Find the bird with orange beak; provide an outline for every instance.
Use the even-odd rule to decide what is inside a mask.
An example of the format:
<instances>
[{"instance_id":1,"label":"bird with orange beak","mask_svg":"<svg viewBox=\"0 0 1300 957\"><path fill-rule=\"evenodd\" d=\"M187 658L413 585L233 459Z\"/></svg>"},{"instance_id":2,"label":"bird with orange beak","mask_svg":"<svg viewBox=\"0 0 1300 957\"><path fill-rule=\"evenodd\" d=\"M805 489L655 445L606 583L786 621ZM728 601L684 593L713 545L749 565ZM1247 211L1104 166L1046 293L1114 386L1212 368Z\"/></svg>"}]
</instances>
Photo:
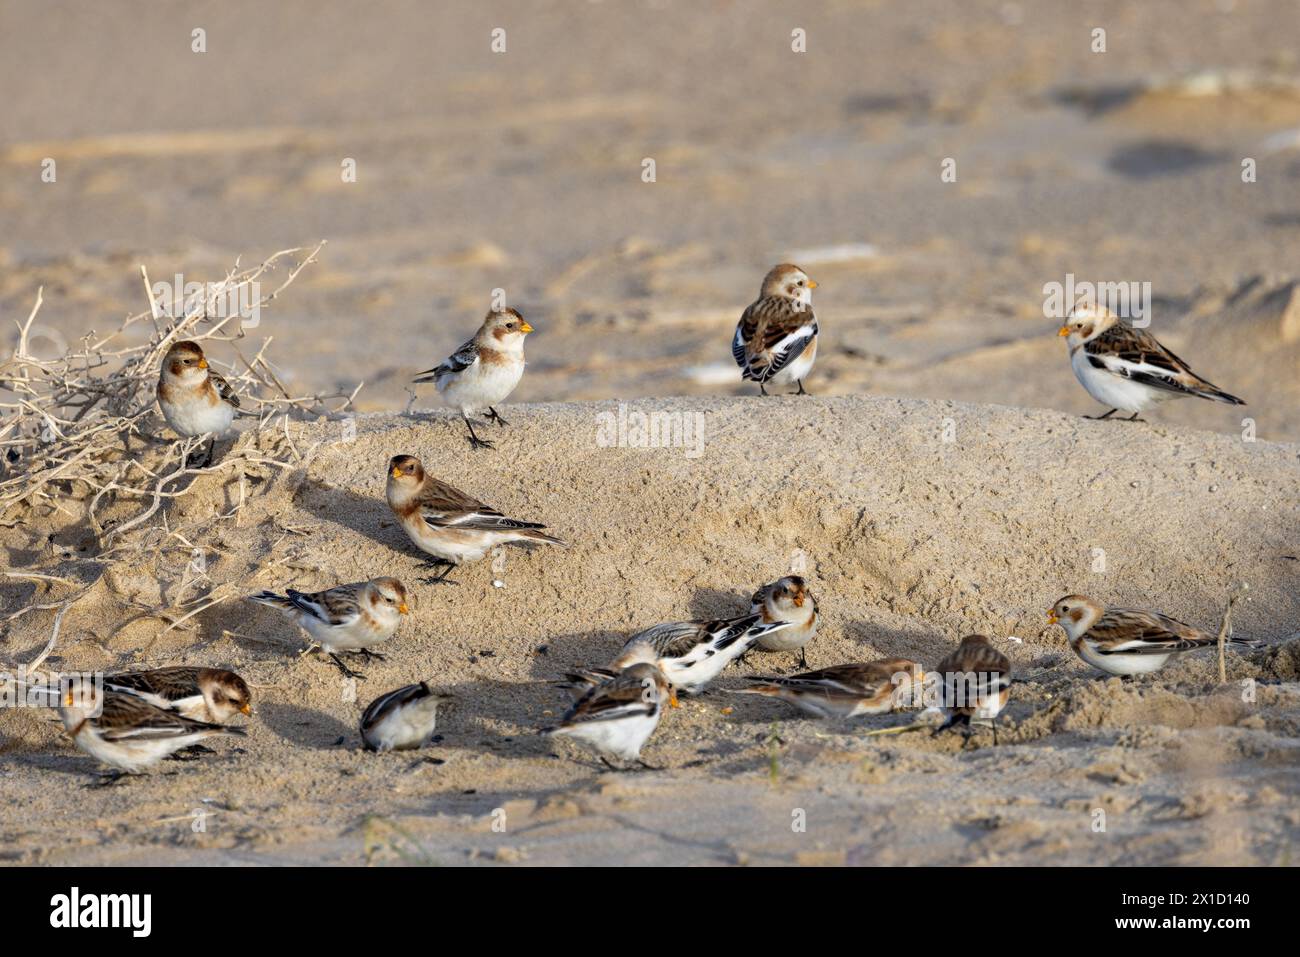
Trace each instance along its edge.
<instances>
[{"instance_id":1,"label":"bird with orange beak","mask_svg":"<svg viewBox=\"0 0 1300 957\"><path fill-rule=\"evenodd\" d=\"M751 613L759 613L763 622L788 622L790 627L763 635L757 641L755 647L768 652L799 652L799 667L808 668L805 647L816 633L819 622L817 603L807 588L805 581L801 576L791 575L765 585L754 593L751 599Z\"/></svg>"},{"instance_id":2,"label":"bird with orange beak","mask_svg":"<svg viewBox=\"0 0 1300 957\"><path fill-rule=\"evenodd\" d=\"M161 411L169 427L179 435L186 438L208 435L212 436L203 465L210 463L216 439L229 431L239 408L239 398L227 381L211 369L199 345L191 341L178 341L171 346L163 360L156 394Z\"/></svg>"},{"instance_id":3,"label":"bird with orange beak","mask_svg":"<svg viewBox=\"0 0 1300 957\"><path fill-rule=\"evenodd\" d=\"M368 581L341 585L315 593L303 593L290 588L282 595L269 591L250 596L250 600L292 612L296 621L330 657L346 677L361 678L365 676L350 669L339 657L339 653L358 654L368 659L384 660L372 648L393 636L403 616L409 615L407 591L400 579L383 577Z\"/></svg>"},{"instance_id":4,"label":"bird with orange beak","mask_svg":"<svg viewBox=\"0 0 1300 957\"><path fill-rule=\"evenodd\" d=\"M535 330L516 309L490 310L476 334L440 365L419 374L413 381L417 383L433 382L445 403L460 411L468 429L471 448L494 448L494 443L477 437L470 415L486 411L486 419L504 427L507 423L493 407L505 400L519 383L525 369L524 338Z\"/></svg>"},{"instance_id":5,"label":"bird with orange beak","mask_svg":"<svg viewBox=\"0 0 1300 957\"><path fill-rule=\"evenodd\" d=\"M1072 370L1080 383L1095 400L1112 407L1108 412L1091 418L1106 419L1118 411L1133 413L1127 421L1141 421L1139 414L1159 402L1181 397L1194 396L1234 405L1245 405L1243 400L1222 390L1193 372L1185 362L1166 348L1144 329L1138 329L1111 313L1105 306L1082 303L1075 306L1057 333L1067 340Z\"/></svg>"},{"instance_id":6,"label":"bird with orange beak","mask_svg":"<svg viewBox=\"0 0 1300 957\"><path fill-rule=\"evenodd\" d=\"M799 395L807 394L802 382L812 369L816 356L818 327L812 308L812 291L818 285L797 266L788 263L775 266L765 275L758 299L746 308L738 324L732 343L733 357L742 370L742 379L760 383L760 394L767 395L766 385L797 384Z\"/></svg>"}]
</instances>

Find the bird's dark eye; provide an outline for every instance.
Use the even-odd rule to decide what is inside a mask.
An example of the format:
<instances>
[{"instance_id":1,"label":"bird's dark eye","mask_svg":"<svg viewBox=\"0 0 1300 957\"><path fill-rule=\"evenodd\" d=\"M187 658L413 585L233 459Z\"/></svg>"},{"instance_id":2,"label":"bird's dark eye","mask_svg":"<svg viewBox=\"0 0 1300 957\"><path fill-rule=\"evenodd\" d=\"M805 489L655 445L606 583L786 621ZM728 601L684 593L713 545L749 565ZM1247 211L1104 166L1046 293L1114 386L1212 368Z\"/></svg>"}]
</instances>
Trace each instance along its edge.
<instances>
[{"instance_id":1,"label":"bird's dark eye","mask_svg":"<svg viewBox=\"0 0 1300 957\"><path fill-rule=\"evenodd\" d=\"M801 287L805 284L804 283L802 280L798 281L797 280L797 285Z\"/></svg>"}]
</instances>

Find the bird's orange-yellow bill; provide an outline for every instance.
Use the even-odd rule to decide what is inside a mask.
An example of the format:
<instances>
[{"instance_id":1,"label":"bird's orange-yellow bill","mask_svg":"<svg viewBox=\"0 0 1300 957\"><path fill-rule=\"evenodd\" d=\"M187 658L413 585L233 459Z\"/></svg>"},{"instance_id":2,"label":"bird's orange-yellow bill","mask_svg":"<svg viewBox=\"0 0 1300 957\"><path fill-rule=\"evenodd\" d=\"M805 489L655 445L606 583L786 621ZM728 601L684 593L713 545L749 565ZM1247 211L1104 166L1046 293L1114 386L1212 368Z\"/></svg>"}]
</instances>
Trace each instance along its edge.
<instances>
[{"instance_id":1,"label":"bird's orange-yellow bill","mask_svg":"<svg viewBox=\"0 0 1300 957\"><path fill-rule=\"evenodd\" d=\"M1062 325L1058 331L1058 337L1064 337L1070 335L1070 330L1068 326Z\"/></svg>"}]
</instances>

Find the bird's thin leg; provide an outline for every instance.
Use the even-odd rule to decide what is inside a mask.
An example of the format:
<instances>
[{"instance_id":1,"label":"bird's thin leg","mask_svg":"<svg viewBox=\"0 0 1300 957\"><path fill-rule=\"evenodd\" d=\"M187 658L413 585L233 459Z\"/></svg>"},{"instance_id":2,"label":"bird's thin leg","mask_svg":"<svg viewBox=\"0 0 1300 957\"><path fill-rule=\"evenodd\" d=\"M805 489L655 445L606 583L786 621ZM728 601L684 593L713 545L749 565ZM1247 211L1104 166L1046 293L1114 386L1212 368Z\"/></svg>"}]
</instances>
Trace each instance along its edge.
<instances>
[{"instance_id":1,"label":"bird's thin leg","mask_svg":"<svg viewBox=\"0 0 1300 957\"><path fill-rule=\"evenodd\" d=\"M760 394L763 396L767 396L768 394L765 389L765 383L760 382Z\"/></svg>"},{"instance_id":2,"label":"bird's thin leg","mask_svg":"<svg viewBox=\"0 0 1300 957\"><path fill-rule=\"evenodd\" d=\"M1145 422L1144 419L1139 418L1139 413L1135 412L1132 416L1124 420L1130 422Z\"/></svg>"},{"instance_id":3,"label":"bird's thin leg","mask_svg":"<svg viewBox=\"0 0 1300 957\"><path fill-rule=\"evenodd\" d=\"M1107 419L1119 410L1116 408L1112 408L1105 414L1093 416L1083 416L1083 418L1098 421Z\"/></svg>"},{"instance_id":4,"label":"bird's thin leg","mask_svg":"<svg viewBox=\"0 0 1300 957\"><path fill-rule=\"evenodd\" d=\"M113 770L105 773L98 774L93 783L85 785L88 788L110 787L126 776L126 773L120 770Z\"/></svg>"},{"instance_id":5,"label":"bird's thin leg","mask_svg":"<svg viewBox=\"0 0 1300 957\"><path fill-rule=\"evenodd\" d=\"M998 746L998 737L996 721L996 717L990 720L993 736L993 743L995 747Z\"/></svg>"},{"instance_id":6,"label":"bird's thin leg","mask_svg":"<svg viewBox=\"0 0 1300 957\"><path fill-rule=\"evenodd\" d=\"M803 385L802 380L797 380L798 385L799 387L796 395L809 395L810 393L806 392Z\"/></svg>"},{"instance_id":7,"label":"bird's thin leg","mask_svg":"<svg viewBox=\"0 0 1300 957\"><path fill-rule=\"evenodd\" d=\"M800 668L807 669L808 665L806 658L806 651L802 646L799 650L799 664Z\"/></svg>"},{"instance_id":8,"label":"bird's thin leg","mask_svg":"<svg viewBox=\"0 0 1300 957\"><path fill-rule=\"evenodd\" d=\"M366 680L365 675L351 670L336 654L330 651L329 656L340 670L346 677L362 680Z\"/></svg>"},{"instance_id":9,"label":"bird's thin leg","mask_svg":"<svg viewBox=\"0 0 1300 957\"><path fill-rule=\"evenodd\" d=\"M638 759L638 766L644 770L655 771L660 771L665 769L663 767L650 765L642 759Z\"/></svg>"},{"instance_id":10,"label":"bird's thin leg","mask_svg":"<svg viewBox=\"0 0 1300 957\"><path fill-rule=\"evenodd\" d=\"M508 424L493 407L489 406L486 418L501 426L507 426Z\"/></svg>"},{"instance_id":11,"label":"bird's thin leg","mask_svg":"<svg viewBox=\"0 0 1300 957\"><path fill-rule=\"evenodd\" d=\"M608 770L616 772L621 772L623 769L615 765L603 756L600 756L600 761Z\"/></svg>"},{"instance_id":12,"label":"bird's thin leg","mask_svg":"<svg viewBox=\"0 0 1300 957\"><path fill-rule=\"evenodd\" d=\"M458 582L447 577L456 566L456 563L443 559L435 559L424 563L423 567L434 567L441 568L440 572L437 576L421 578L421 581L426 584L436 584L459 585Z\"/></svg>"},{"instance_id":13,"label":"bird's thin leg","mask_svg":"<svg viewBox=\"0 0 1300 957\"><path fill-rule=\"evenodd\" d=\"M484 448L490 449L494 448L494 443L490 441L480 439L475 432L471 421L468 415L463 414L463 418L468 430L471 447L475 449Z\"/></svg>"}]
</instances>

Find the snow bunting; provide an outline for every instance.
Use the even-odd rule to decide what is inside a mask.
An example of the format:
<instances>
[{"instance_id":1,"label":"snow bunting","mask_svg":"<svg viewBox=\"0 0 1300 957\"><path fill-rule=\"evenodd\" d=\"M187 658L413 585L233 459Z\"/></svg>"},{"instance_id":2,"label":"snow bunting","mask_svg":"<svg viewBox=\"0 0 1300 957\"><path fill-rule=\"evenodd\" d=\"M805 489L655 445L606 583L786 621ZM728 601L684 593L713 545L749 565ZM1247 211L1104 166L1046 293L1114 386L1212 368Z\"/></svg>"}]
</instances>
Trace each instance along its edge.
<instances>
[{"instance_id":1,"label":"snow bunting","mask_svg":"<svg viewBox=\"0 0 1300 957\"><path fill-rule=\"evenodd\" d=\"M293 612L297 622L330 657L346 677L360 678L365 676L348 669L337 653L361 654L367 659L383 660L383 656L369 650L392 636L404 615L409 613L406 587L397 578L383 577L368 581L341 585L315 593L303 593L289 588L284 596L267 590L249 597L254 601Z\"/></svg>"},{"instance_id":2,"label":"snow bunting","mask_svg":"<svg viewBox=\"0 0 1300 957\"><path fill-rule=\"evenodd\" d=\"M1159 402L1191 395L1235 405L1245 405L1243 400L1225 392L1197 375L1180 359L1144 330L1134 328L1104 307L1081 304L1073 309L1057 334L1067 338L1071 366L1077 379L1092 397L1111 408L1104 414L1087 418L1107 419L1117 411L1132 412L1129 421L1140 421L1139 414Z\"/></svg>"},{"instance_id":3,"label":"snow bunting","mask_svg":"<svg viewBox=\"0 0 1300 957\"><path fill-rule=\"evenodd\" d=\"M116 780L123 773L136 773L154 765L176 752L197 744L205 738L219 734L245 735L243 727L226 727L188 718L176 711L157 707L135 694L96 688L89 684L68 687L62 697L60 714L66 730L80 749L116 771L107 781Z\"/></svg>"},{"instance_id":4,"label":"snow bunting","mask_svg":"<svg viewBox=\"0 0 1300 957\"><path fill-rule=\"evenodd\" d=\"M568 710L558 725L542 729L542 735L562 734L573 738L595 751L606 766L615 767L609 759L613 758L650 768L640 757L640 751L661 720L664 703L672 698L671 687L663 671L654 664L642 661L634 664L590 688Z\"/></svg>"},{"instance_id":5,"label":"snow bunting","mask_svg":"<svg viewBox=\"0 0 1300 957\"><path fill-rule=\"evenodd\" d=\"M1071 649L1085 662L1111 675L1130 676L1158 671L1173 654L1217 646L1217 637L1160 613L1107 607L1085 596L1069 595L1059 600L1048 613L1049 623L1061 625L1066 632ZM1226 642L1252 648L1255 643L1245 639L1229 638Z\"/></svg>"},{"instance_id":6,"label":"snow bunting","mask_svg":"<svg viewBox=\"0 0 1300 957\"><path fill-rule=\"evenodd\" d=\"M524 339L534 329L515 309L490 311L476 334L436 368L420 373L413 381L417 383L433 382L446 404L460 411L469 431L469 440L472 448L492 448L494 443L479 438L474 430L470 415L487 410L487 419L503 426L508 425L492 406L504 401L518 384L525 369Z\"/></svg>"},{"instance_id":7,"label":"snow bunting","mask_svg":"<svg viewBox=\"0 0 1300 957\"><path fill-rule=\"evenodd\" d=\"M807 668L805 646L816 633L819 622L816 601L806 587L804 579L799 576L786 576L759 589L751 598L751 613L760 614L763 622L789 622L791 627L778 632L766 634L757 641L757 647L769 651L778 652L799 651L799 667Z\"/></svg>"},{"instance_id":8,"label":"snow bunting","mask_svg":"<svg viewBox=\"0 0 1300 957\"><path fill-rule=\"evenodd\" d=\"M962 639L957 649L944 658L937 667L940 703L947 717L946 722L935 730L935 734L955 725L962 725L969 729L972 720L989 721L993 730L993 742L997 744L996 718L1008 701L1012 669L1010 659L994 647L987 636L970 634Z\"/></svg>"},{"instance_id":9,"label":"snow bunting","mask_svg":"<svg viewBox=\"0 0 1300 957\"><path fill-rule=\"evenodd\" d=\"M252 715L251 692L243 678L231 671L211 668L178 666L105 676L105 688L134 694L157 707L175 710L189 719L224 725L236 714Z\"/></svg>"},{"instance_id":10,"label":"snow bunting","mask_svg":"<svg viewBox=\"0 0 1300 957\"><path fill-rule=\"evenodd\" d=\"M741 694L757 694L778 698L815 717L827 718L882 714L889 712L910 700L923 682L923 671L920 665L907 659L885 659L861 664L844 664L787 677L756 676L747 678L755 686L731 692Z\"/></svg>"},{"instance_id":11,"label":"snow bunting","mask_svg":"<svg viewBox=\"0 0 1300 957\"><path fill-rule=\"evenodd\" d=\"M191 341L178 341L172 345L163 359L157 390L157 399L165 420L174 432L186 438L209 434L211 438L203 466L210 464L216 438L229 431L239 406L239 398L226 380L211 369L199 345Z\"/></svg>"},{"instance_id":12,"label":"snow bunting","mask_svg":"<svg viewBox=\"0 0 1300 957\"><path fill-rule=\"evenodd\" d=\"M428 564L442 567L442 572L428 582L457 584L446 577L451 569L464 562L478 560L496 546L511 543L544 543L564 545L563 541L542 532L546 525L508 518L497 510L426 474L419 458L400 454L389 461L386 493L388 504L413 543L434 560Z\"/></svg>"},{"instance_id":13,"label":"snow bunting","mask_svg":"<svg viewBox=\"0 0 1300 957\"><path fill-rule=\"evenodd\" d=\"M803 382L815 362L818 328L813 312L811 291L818 286L798 267L791 264L781 264L772 268L764 278L758 299L745 310L737 326L732 346L733 357L742 370L742 379L759 382L761 394L766 395L765 385L769 382L775 384L798 383L798 395L806 394Z\"/></svg>"},{"instance_id":14,"label":"snow bunting","mask_svg":"<svg viewBox=\"0 0 1300 957\"><path fill-rule=\"evenodd\" d=\"M729 619L705 621L701 620L666 623L654 626L633 636L623 647L623 658L641 653L645 645L649 645L657 656L658 664L674 687L688 694L697 694L730 663L748 651L762 637L793 626L789 621L763 622L759 613Z\"/></svg>"},{"instance_id":15,"label":"snow bunting","mask_svg":"<svg viewBox=\"0 0 1300 957\"><path fill-rule=\"evenodd\" d=\"M659 664L659 656L653 645L646 641L638 638L629 641L617 657L609 666L588 668L578 667L572 668L566 672L564 678L554 683L581 694L591 687L615 677L625 669L639 663ZM670 698L669 703L672 708L679 707L675 689L670 683Z\"/></svg>"},{"instance_id":16,"label":"snow bunting","mask_svg":"<svg viewBox=\"0 0 1300 957\"><path fill-rule=\"evenodd\" d=\"M391 691L374 700L365 710L360 720L360 734L367 750L381 752L422 748L427 746L434 732L438 707L451 700L451 696L433 692L426 683L420 682Z\"/></svg>"}]
</instances>

